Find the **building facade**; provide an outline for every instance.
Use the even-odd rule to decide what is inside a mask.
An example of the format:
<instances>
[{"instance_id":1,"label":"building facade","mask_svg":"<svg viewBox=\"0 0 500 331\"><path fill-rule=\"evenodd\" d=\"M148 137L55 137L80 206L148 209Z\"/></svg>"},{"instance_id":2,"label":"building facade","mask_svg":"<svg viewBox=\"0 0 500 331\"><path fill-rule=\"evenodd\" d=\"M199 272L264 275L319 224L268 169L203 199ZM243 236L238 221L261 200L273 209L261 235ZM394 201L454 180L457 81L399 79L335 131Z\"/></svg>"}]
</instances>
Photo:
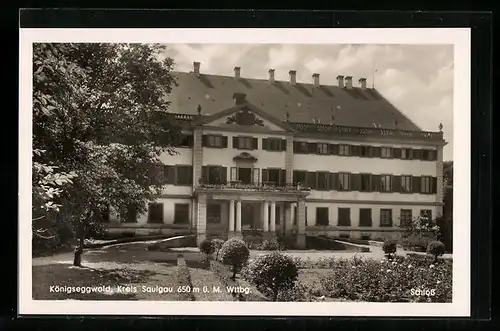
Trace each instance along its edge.
<instances>
[{"instance_id":1,"label":"building facade","mask_svg":"<svg viewBox=\"0 0 500 331\"><path fill-rule=\"evenodd\" d=\"M293 237L299 247L305 247L305 235L326 235L343 238L381 239L397 236L401 223L420 215L434 218L442 214L443 196L443 148L445 144L442 132L426 132L421 130L374 89L366 87L366 79L358 79L359 86L353 86L351 77L337 76L337 86L320 85L318 73L313 75L311 84L297 83L295 70L289 72L290 80L286 82L274 80L274 70L270 69L268 79L246 79L241 76L241 68L235 67L234 76L205 75L200 72L200 64L195 62L191 73L175 73L177 83L170 95L172 117L183 129L184 138L177 148L178 154L162 156L163 164L164 192L143 216L132 213L127 222L111 217L108 231L141 234L197 234L198 242L208 237L256 236L263 239L278 236Z\"/></svg>"}]
</instances>

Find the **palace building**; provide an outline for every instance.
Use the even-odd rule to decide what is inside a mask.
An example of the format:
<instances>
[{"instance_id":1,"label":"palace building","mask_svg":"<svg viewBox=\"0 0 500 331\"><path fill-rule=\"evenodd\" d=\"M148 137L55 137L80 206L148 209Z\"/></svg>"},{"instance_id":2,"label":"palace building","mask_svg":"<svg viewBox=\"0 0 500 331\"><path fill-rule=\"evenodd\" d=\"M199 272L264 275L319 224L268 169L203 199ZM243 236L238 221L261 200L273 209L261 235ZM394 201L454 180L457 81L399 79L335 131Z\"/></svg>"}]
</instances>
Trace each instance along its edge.
<instances>
[{"instance_id":1,"label":"palace building","mask_svg":"<svg viewBox=\"0 0 500 331\"><path fill-rule=\"evenodd\" d=\"M289 70L289 81L275 81L273 68L268 71L268 79L249 79L242 76L240 67L235 67L232 76L203 74L197 61L192 72L173 72L177 82L169 96L172 116L183 129L183 139L177 148L178 154L162 156L165 185L163 193L145 215L138 215L132 210L127 221L109 220L109 232L132 232L136 234L197 234L198 242L207 237L224 238L259 234L263 238L285 235L295 239L298 247L305 247L305 236L324 235L340 238L380 239L397 236L401 223L421 215L434 218L441 215L443 202L443 148L445 144L441 124L438 132L424 132L374 89L367 87L365 78L359 78L354 85L353 77L339 75L335 86L321 84L319 74L313 74L310 83L297 82L295 70Z\"/></svg>"}]
</instances>

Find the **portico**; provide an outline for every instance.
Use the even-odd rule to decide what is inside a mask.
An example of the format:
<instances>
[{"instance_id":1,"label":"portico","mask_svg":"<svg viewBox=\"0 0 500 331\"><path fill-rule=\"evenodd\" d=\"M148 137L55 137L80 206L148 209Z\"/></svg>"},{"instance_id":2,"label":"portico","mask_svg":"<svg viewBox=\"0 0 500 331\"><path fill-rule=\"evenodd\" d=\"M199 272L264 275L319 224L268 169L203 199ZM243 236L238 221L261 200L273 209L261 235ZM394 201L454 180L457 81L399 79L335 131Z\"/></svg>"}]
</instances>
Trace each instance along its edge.
<instances>
[{"instance_id":1,"label":"portico","mask_svg":"<svg viewBox=\"0 0 500 331\"><path fill-rule=\"evenodd\" d=\"M275 237L278 235L297 236L297 244L299 248L305 246L305 198L309 192L299 190L279 191L246 191L228 192L224 190L209 189L205 188L196 190L196 230L198 244L208 236L233 237L242 238L247 235L259 235L264 240ZM293 205L296 209L295 217L293 217L292 210Z\"/></svg>"}]
</instances>

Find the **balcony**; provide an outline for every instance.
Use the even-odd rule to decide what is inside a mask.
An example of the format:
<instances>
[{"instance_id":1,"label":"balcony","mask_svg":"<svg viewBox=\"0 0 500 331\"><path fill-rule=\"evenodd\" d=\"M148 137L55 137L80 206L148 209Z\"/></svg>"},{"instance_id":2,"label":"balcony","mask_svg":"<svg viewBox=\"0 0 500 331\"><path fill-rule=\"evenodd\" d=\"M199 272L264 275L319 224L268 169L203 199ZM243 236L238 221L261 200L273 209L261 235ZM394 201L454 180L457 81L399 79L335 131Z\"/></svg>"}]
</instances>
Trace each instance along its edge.
<instances>
[{"instance_id":1,"label":"balcony","mask_svg":"<svg viewBox=\"0 0 500 331\"><path fill-rule=\"evenodd\" d=\"M268 192L291 193L297 193L310 192L311 190L309 187L298 184L292 184L280 185L273 182L258 182L244 183L240 181L232 181L225 183L205 183L201 180L197 186L196 186L195 190L240 190L258 192Z\"/></svg>"}]
</instances>

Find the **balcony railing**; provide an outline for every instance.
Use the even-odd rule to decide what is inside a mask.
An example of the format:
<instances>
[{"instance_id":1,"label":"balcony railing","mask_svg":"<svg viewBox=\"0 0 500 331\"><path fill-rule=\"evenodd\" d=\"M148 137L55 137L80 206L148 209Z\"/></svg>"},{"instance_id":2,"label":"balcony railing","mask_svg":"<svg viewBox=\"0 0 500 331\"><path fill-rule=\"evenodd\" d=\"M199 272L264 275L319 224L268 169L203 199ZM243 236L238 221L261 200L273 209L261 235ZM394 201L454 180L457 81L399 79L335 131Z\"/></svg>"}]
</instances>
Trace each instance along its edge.
<instances>
[{"instance_id":1,"label":"balcony railing","mask_svg":"<svg viewBox=\"0 0 500 331\"><path fill-rule=\"evenodd\" d=\"M280 185L273 182L258 182L244 183L240 181L232 181L225 183L216 183L218 182L207 183L200 181L196 188L201 189L208 189L225 190L229 189L246 190L258 191L269 192L307 192L311 190L309 187L300 184L292 184Z\"/></svg>"}]
</instances>

